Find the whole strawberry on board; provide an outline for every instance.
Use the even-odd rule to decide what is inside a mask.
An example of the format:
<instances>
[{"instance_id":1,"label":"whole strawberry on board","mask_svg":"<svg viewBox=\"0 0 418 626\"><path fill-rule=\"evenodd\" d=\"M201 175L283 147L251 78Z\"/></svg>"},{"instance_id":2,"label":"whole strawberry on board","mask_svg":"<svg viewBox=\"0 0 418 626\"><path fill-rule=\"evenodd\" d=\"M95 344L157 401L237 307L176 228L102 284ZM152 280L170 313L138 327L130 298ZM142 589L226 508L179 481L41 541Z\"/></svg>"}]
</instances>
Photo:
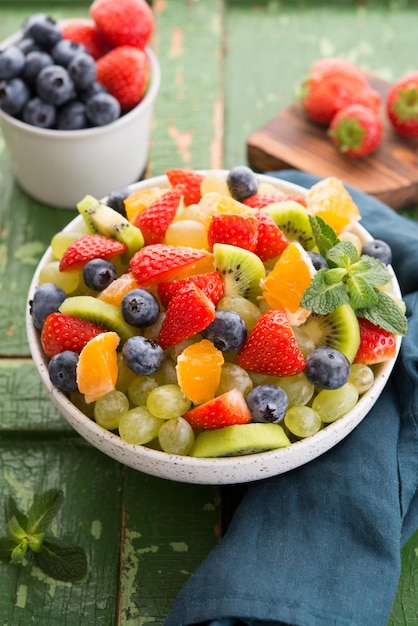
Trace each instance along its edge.
<instances>
[{"instance_id":1,"label":"whole strawberry on board","mask_svg":"<svg viewBox=\"0 0 418 626\"><path fill-rule=\"evenodd\" d=\"M366 156L374 152L380 145L383 133L383 126L377 114L371 109L360 104L353 104L337 112L331 122L328 133L333 143L342 154L352 157L361 157Z\"/></svg>"},{"instance_id":2,"label":"whole strawberry on board","mask_svg":"<svg viewBox=\"0 0 418 626\"><path fill-rule=\"evenodd\" d=\"M386 104L386 109L388 117L394 129L403 136L414 138L418 138L418 70L408 73L393 83L387 95Z\"/></svg>"}]
</instances>

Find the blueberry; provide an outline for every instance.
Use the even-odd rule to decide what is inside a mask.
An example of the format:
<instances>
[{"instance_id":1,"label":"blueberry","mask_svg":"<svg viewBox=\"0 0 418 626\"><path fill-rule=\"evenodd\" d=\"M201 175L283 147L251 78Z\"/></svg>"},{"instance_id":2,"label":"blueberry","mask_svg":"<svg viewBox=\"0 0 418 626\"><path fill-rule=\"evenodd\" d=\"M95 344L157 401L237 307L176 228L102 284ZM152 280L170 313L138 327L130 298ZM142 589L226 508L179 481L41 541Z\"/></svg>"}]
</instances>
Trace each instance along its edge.
<instances>
[{"instance_id":1,"label":"blueberry","mask_svg":"<svg viewBox=\"0 0 418 626\"><path fill-rule=\"evenodd\" d=\"M152 325L158 318L160 311L159 303L155 296L150 292L144 289L138 288L132 290L125 295L122 300L121 305L122 314L126 322L136 327L144 327Z\"/></svg>"},{"instance_id":2,"label":"blueberry","mask_svg":"<svg viewBox=\"0 0 418 626\"><path fill-rule=\"evenodd\" d=\"M92 83L84 89L79 89L77 95L78 99L82 101L83 103L87 103L92 97L100 93L108 93L105 87L100 83L96 81Z\"/></svg>"},{"instance_id":3,"label":"blueberry","mask_svg":"<svg viewBox=\"0 0 418 626\"><path fill-rule=\"evenodd\" d=\"M31 125L41 128L50 128L54 127L56 116L56 108L53 104L45 102L39 98L35 97L28 101L23 110L22 117L23 121Z\"/></svg>"},{"instance_id":4,"label":"blueberry","mask_svg":"<svg viewBox=\"0 0 418 626\"><path fill-rule=\"evenodd\" d=\"M386 266L392 262L392 251L389 245L384 241L376 239L365 243L362 248L362 254L364 254L381 260Z\"/></svg>"},{"instance_id":5,"label":"blueberry","mask_svg":"<svg viewBox=\"0 0 418 626\"><path fill-rule=\"evenodd\" d=\"M21 49L13 45L0 50L0 79L10 79L19 76L22 71L25 64L25 56Z\"/></svg>"},{"instance_id":6,"label":"blueberry","mask_svg":"<svg viewBox=\"0 0 418 626\"><path fill-rule=\"evenodd\" d=\"M38 75L36 82L36 88L38 96L44 100L58 106L63 104L73 98L75 94L74 84L68 73L67 69L59 65L54 64L43 68Z\"/></svg>"},{"instance_id":7,"label":"blueberry","mask_svg":"<svg viewBox=\"0 0 418 626\"><path fill-rule=\"evenodd\" d=\"M248 166L236 166L229 171L227 178L227 184L230 192L233 198L241 202L247 198L257 193L258 187L258 180L254 172Z\"/></svg>"},{"instance_id":8,"label":"blueberry","mask_svg":"<svg viewBox=\"0 0 418 626\"><path fill-rule=\"evenodd\" d=\"M97 258L88 262L84 265L82 273L84 281L87 287L97 291L101 291L117 278L117 270L115 266L111 261L106 259Z\"/></svg>"},{"instance_id":9,"label":"blueberry","mask_svg":"<svg viewBox=\"0 0 418 626\"><path fill-rule=\"evenodd\" d=\"M37 77L39 73L43 68L53 64L54 63L52 58L47 52L43 51L32 51L27 54L26 58L26 62L22 72L22 78L30 88L35 86Z\"/></svg>"},{"instance_id":10,"label":"blueberry","mask_svg":"<svg viewBox=\"0 0 418 626\"><path fill-rule=\"evenodd\" d=\"M100 126L108 124L119 118L121 112L121 108L118 100L108 93L98 93L90 98L87 102L86 107L86 115L93 126Z\"/></svg>"},{"instance_id":11,"label":"blueberry","mask_svg":"<svg viewBox=\"0 0 418 626\"><path fill-rule=\"evenodd\" d=\"M30 16L23 24L23 31L24 37L30 37L44 49L47 49L51 47L62 38L62 34L61 29L57 22L52 18L42 13L41 13Z\"/></svg>"},{"instance_id":12,"label":"blueberry","mask_svg":"<svg viewBox=\"0 0 418 626\"><path fill-rule=\"evenodd\" d=\"M56 128L59 130L79 130L88 127L88 121L85 112L85 104L78 100L71 100L63 105L57 112Z\"/></svg>"},{"instance_id":13,"label":"blueberry","mask_svg":"<svg viewBox=\"0 0 418 626\"><path fill-rule=\"evenodd\" d=\"M30 37L25 37L20 40L20 41L16 43L16 46L26 55L33 51L42 51L42 48Z\"/></svg>"},{"instance_id":14,"label":"blueberry","mask_svg":"<svg viewBox=\"0 0 418 626\"><path fill-rule=\"evenodd\" d=\"M0 81L0 108L6 113L13 116L18 116L30 98L30 90L22 79L18 78L13 78L7 81Z\"/></svg>"},{"instance_id":15,"label":"blueberry","mask_svg":"<svg viewBox=\"0 0 418 626\"><path fill-rule=\"evenodd\" d=\"M310 257L314 267L316 270L325 269L329 267L327 262L325 258L320 254L315 252L309 251L308 250L308 254Z\"/></svg>"},{"instance_id":16,"label":"blueberry","mask_svg":"<svg viewBox=\"0 0 418 626\"><path fill-rule=\"evenodd\" d=\"M123 357L128 368L138 375L148 375L154 373L159 370L163 363L165 358L164 352L160 345L156 341L140 336L135 336L128 339L123 346L122 351Z\"/></svg>"},{"instance_id":17,"label":"blueberry","mask_svg":"<svg viewBox=\"0 0 418 626\"><path fill-rule=\"evenodd\" d=\"M321 389L336 389L344 385L348 380L350 369L350 365L349 361L345 355L336 349L328 346L322 346L315 349L306 356L306 363L305 374L312 384Z\"/></svg>"},{"instance_id":18,"label":"blueberry","mask_svg":"<svg viewBox=\"0 0 418 626\"><path fill-rule=\"evenodd\" d=\"M247 327L240 315L233 311L227 310L220 310L216 312L216 317L201 333L203 337L209 340L214 344L216 348L224 352L233 352L239 349L245 343L247 336Z\"/></svg>"},{"instance_id":19,"label":"blueberry","mask_svg":"<svg viewBox=\"0 0 418 626\"><path fill-rule=\"evenodd\" d=\"M50 313L58 311L59 307L66 298L65 291L53 283L43 283L35 291L33 299L29 302L30 312L34 326L39 330L42 328L45 319Z\"/></svg>"},{"instance_id":20,"label":"blueberry","mask_svg":"<svg viewBox=\"0 0 418 626\"><path fill-rule=\"evenodd\" d=\"M127 187L122 189L113 190L108 196L106 201L106 205L112 208L122 215L126 217L126 211L124 203L124 200L128 197L131 192Z\"/></svg>"},{"instance_id":21,"label":"blueberry","mask_svg":"<svg viewBox=\"0 0 418 626\"><path fill-rule=\"evenodd\" d=\"M77 90L78 89L85 89L95 82L97 72L95 60L91 55L86 52L78 52L68 64L68 72Z\"/></svg>"},{"instance_id":22,"label":"blueberry","mask_svg":"<svg viewBox=\"0 0 418 626\"><path fill-rule=\"evenodd\" d=\"M79 358L79 355L75 352L67 350L53 356L48 365L48 371L51 382L59 389L64 392L70 392L77 391L76 370Z\"/></svg>"},{"instance_id":23,"label":"blueberry","mask_svg":"<svg viewBox=\"0 0 418 626\"><path fill-rule=\"evenodd\" d=\"M61 39L54 45L51 51L51 54L56 64L62 65L66 68L76 55L82 52L86 52L85 47L81 44L72 41L68 39Z\"/></svg>"},{"instance_id":24,"label":"blueberry","mask_svg":"<svg viewBox=\"0 0 418 626\"><path fill-rule=\"evenodd\" d=\"M255 387L247 394L246 401L251 414L254 421L261 422L277 423L283 420L288 407L288 398L286 392L275 384L263 384Z\"/></svg>"}]
</instances>

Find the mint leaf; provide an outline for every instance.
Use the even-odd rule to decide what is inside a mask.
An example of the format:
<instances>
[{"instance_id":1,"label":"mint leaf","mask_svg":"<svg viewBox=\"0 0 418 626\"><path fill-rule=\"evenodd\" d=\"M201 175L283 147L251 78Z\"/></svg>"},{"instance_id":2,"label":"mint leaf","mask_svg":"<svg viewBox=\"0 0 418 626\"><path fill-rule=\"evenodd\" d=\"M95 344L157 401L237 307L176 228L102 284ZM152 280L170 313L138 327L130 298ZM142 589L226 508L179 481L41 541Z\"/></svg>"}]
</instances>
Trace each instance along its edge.
<instances>
[{"instance_id":1,"label":"mint leaf","mask_svg":"<svg viewBox=\"0 0 418 626\"><path fill-rule=\"evenodd\" d=\"M407 330L407 320L401 309L391 297L385 293L379 290L375 290L378 298L376 305L357 310L356 313L358 317L362 317L367 319L372 323L394 334L405 335Z\"/></svg>"},{"instance_id":2,"label":"mint leaf","mask_svg":"<svg viewBox=\"0 0 418 626\"><path fill-rule=\"evenodd\" d=\"M13 550L16 546L16 544L13 540L8 537L0 537L0 561L6 562L10 562L11 558L11 554Z\"/></svg>"},{"instance_id":3,"label":"mint leaf","mask_svg":"<svg viewBox=\"0 0 418 626\"><path fill-rule=\"evenodd\" d=\"M327 224L321 217L310 215L309 218L313 234L319 253L325 258L327 257L328 251L336 245L340 241L332 227Z\"/></svg>"},{"instance_id":4,"label":"mint leaf","mask_svg":"<svg viewBox=\"0 0 418 626\"><path fill-rule=\"evenodd\" d=\"M87 576L88 567L86 555L83 549L78 546L67 544L55 538L49 538L44 540L42 551L36 555L36 561L39 567L48 575L58 580L69 582L78 582Z\"/></svg>"},{"instance_id":5,"label":"mint leaf","mask_svg":"<svg viewBox=\"0 0 418 626\"><path fill-rule=\"evenodd\" d=\"M338 267L342 267L349 268L352 264L356 263L359 259L358 253L356 248L352 242L344 241L339 243L328 251L327 257L327 261Z\"/></svg>"},{"instance_id":6,"label":"mint leaf","mask_svg":"<svg viewBox=\"0 0 418 626\"><path fill-rule=\"evenodd\" d=\"M325 315L329 313L339 306L349 301L348 291L344 283L340 281L335 282L327 280L327 273L333 270L321 269L314 276L310 286L305 291L301 300L301 306L315 313Z\"/></svg>"},{"instance_id":7,"label":"mint leaf","mask_svg":"<svg viewBox=\"0 0 418 626\"><path fill-rule=\"evenodd\" d=\"M374 306L378 303L378 299L377 290L372 286L362 276L358 276L354 273L346 282L352 307L356 310L357 309Z\"/></svg>"},{"instance_id":8,"label":"mint leaf","mask_svg":"<svg viewBox=\"0 0 418 626\"><path fill-rule=\"evenodd\" d=\"M35 499L28 512L28 534L35 535L46 531L53 518L55 517L61 506L63 501L63 494L62 490L52 489L45 492Z\"/></svg>"},{"instance_id":9,"label":"mint leaf","mask_svg":"<svg viewBox=\"0 0 418 626\"><path fill-rule=\"evenodd\" d=\"M19 510L15 501L13 497L9 493L9 495L5 497L4 505L5 515L6 522L8 523L12 517L16 518L20 526L26 531L28 527L28 523L27 516Z\"/></svg>"},{"instance_id":10,"label":"mint leaf","mask_svg":"<svg viewBox=\"0 0 418 626\"><path fill-rule=\"evenodd\" d=\"M21 564L23 561L27 551L28 545L27 540L22 540L21 542L16 545L13 549L11 553L11 557L10 559L12 563L17 564Z\"/></svg>"},{"instance_id":11,"label":"mint leaf","mask_svg":"<svg viewBox=\"0 0 418 626\"><path fill-rule=\"evenodd\" d=\"M351 272L363 277L372 286L381 286L391 281L392 277L384 264L380 260L366 255L362 255L359 260L351 266Z\"/></svg>"},{"instance_id":12,"label":"mint leaf","mask_svg":"<svg viewBox=\"0 0 418 626\"><path fill-rule=\"evenodd\" d=\"M347 274L347 270L343 268L332 268L324 271L323 276L324 280L327 285L334 285L338 283L343 281Z\"/></svg>"},{"instance_id":13,"label":"mint leaf","mask_svg":"<svg viewBox=\"0 0 418 626\"><path fill-rule=\"evenodd\" d=\"M27 532L20 525L16 517L14 515L8 522L6 530L8 537L16 543L19 543L27 537Z\"/></svg>"}]
</instances>

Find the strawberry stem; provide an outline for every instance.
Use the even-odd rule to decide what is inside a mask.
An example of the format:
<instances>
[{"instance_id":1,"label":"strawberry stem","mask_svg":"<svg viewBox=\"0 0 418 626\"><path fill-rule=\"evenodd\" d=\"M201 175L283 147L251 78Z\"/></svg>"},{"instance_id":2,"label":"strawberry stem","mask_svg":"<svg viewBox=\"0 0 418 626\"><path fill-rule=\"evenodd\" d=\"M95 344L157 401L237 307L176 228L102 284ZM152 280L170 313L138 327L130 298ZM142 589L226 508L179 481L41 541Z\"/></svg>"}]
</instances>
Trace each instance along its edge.
<instances>
[{"instance_id":1,"label":"strawberry stem","mask_svg":"<svg viewBox=\"0 0 418 626\"><path fill-rule=\"evenodd\" d=\"M418 119L418 87L414 86L399 89L398 97L392 106L397 117L401 121L407 121L411 119Z\"/></svg>"},{"instance_id":2,"label":"strawberry stem","mask_svg":"<svg viewBox=\"0 0 418 626\"><path fill-rule=\"evenodd\" d=\"M347 117L341 120L336 128L332 130L329 130L329 134L334 140L335 138L338 147L341 152L345 152L352 149L357 150L360 146L366 133L366 131L355 116L350 118Z\"/></svg>"}]
</instances>

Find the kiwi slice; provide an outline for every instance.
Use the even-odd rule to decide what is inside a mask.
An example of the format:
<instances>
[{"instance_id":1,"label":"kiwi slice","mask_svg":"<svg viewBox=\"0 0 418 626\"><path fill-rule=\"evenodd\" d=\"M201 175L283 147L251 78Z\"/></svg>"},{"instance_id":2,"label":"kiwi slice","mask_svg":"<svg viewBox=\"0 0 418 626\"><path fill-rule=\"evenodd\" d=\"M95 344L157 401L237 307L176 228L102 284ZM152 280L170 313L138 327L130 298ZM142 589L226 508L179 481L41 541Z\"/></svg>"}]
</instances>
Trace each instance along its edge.
<instances>
[{"instance_id":1,"label":"kiwi slice","mask_svg":"<svg viewBox=\"0 0 418 626\"><path fill-rule=\"evenodd\" d=\"M327 315L320 315L312 313L300 328L306 332L313 340L316 347L327 345L334 348L345 354L351 364L354 359L359 347L360 341L360 334L358 321L353 309L349 304L343 304Z\"/></svg>"},{"instance_id":2,"label":"kiwi slice","mask_svg":"<svg viewBox=\"0 0 418 626\"><path fill-rule=\"evenodd\" d=\"M215 243L213 247L215 269L223 275L224 281L224 295L240 295L254 302L261 293L260 281L265 278L266 273L263 263L259 257L251 251L228 244L219 243Z\"/></svg>"},{"instance_id":3,"label":"kiwi slice","mask_svg":"<svg viewBox=\"0 0 418 626\"><path fill-rule=\"evenodd\" d=\"M137 329L127 323L124 319L119 307L91 296L85 295L83 296L70 296L65 299L59 308L60 312L66 314L75 315L83 319L88 320L102 327L115 332L120 336L123 343L129 338L137 334Z\"/></svg>"},{"instance_id":4,"label":"kiwi slice","mask_svg":"<svg viewBox=\"0 0 418 626\"><path fill-rule=\"evenodd\" d=\"M293 241L296 240L303 246L305 250L312 250L316 243L314 237L307 210L299 203L292 200L272 204L264 208L265 211L270 214L272 218L289 240Z\"/></svg>"},{"instance_id":5,"label":"kiwi slice","mask_svg":"<svg viewBox=\"0 0 418 626\"><path fill-rule=\"evenodd\" d=\"M253 454L284 447L290 445L290 441L281 426L277 424L265 423L251 423L228 426L219 429L202 431L197 437L190 456L202 458L207 457L218 457L239 456Z\"/></svg>"},{"instance_id":6,"label":"kiwi slice","mask_svg":"<svg viewBox=\"0 0 418 626\"><path fill-rule=\"evenodd\" d=\"M82 216L90 232L94 233L98 233L117 240L125 244L128 249L127 253L129 258L144 245L144 239L141 230L129 222L125 217L109 206L100 203L97 199L90 195L86 195L77 205L77 209Z\"/></svg>"}]
</instances>

